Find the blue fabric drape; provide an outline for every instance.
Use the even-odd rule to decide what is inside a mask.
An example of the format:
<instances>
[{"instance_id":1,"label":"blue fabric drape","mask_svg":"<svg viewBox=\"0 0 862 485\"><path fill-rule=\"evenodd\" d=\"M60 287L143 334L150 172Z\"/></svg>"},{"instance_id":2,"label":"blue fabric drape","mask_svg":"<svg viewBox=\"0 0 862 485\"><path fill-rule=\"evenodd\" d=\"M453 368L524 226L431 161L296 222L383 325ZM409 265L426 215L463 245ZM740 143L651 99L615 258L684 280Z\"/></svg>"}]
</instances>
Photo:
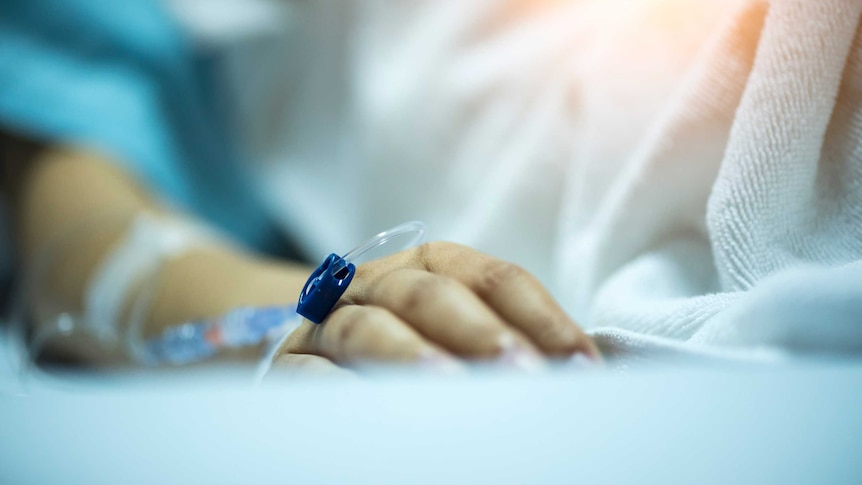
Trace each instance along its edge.
<instances>
[{"instance_id":1,"label":"blue fabric drape","mask_svg":"<svg viewBox=\"0 0 862 485\"><path fill-rule=\"evenodd\" d=\"M48 141L84 143L101 149L112 155L164 197L209 220L244 243L264 250L274 238L275 230L261 208L247 175L236 161L236 151L226 126L226 103L220 98L217 83L218 56L198 51L158 1L152 0L125 0L116 3L99 0L0 0L0 125Z\"/></svg>"}]
</instances>

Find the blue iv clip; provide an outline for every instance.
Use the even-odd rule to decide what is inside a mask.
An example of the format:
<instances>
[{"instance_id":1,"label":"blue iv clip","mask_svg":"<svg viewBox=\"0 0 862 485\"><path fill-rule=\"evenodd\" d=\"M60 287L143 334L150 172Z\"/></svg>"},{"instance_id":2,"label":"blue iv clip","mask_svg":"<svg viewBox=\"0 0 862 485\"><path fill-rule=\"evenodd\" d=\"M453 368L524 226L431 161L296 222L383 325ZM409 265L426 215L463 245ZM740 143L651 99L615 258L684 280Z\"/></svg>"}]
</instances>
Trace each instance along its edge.
<instances>
[{"instance_id":1,"label":"blue iv clip","mask_svg":"<svg viewBox=\"0 0 862 485\"><path fill-rule=\"evenodd\" d=\"M323 262L311 275L307 281L299 297L296 312L316 324L321 324L352 281L356 269L355 265L332 253Z\"/></svg>"},{"instance_id":2,"label":"blue iv clip","mask_svg":"<svg viewBox=\"0 0 862 485\"><path fill-rule=\"evenodd\" d=\"M352 281L357 267L350 261L355 261L370 251L388 243L395 238L414 233L414 237L406 247L414 245L421 239L425 231L425 224L419 221L410 221L380 233L341 257L336 254L330 254L308 279L300 295L297 305L297 313L311 321L318 324L322 323Z\"/></svg>"}]
</instances>

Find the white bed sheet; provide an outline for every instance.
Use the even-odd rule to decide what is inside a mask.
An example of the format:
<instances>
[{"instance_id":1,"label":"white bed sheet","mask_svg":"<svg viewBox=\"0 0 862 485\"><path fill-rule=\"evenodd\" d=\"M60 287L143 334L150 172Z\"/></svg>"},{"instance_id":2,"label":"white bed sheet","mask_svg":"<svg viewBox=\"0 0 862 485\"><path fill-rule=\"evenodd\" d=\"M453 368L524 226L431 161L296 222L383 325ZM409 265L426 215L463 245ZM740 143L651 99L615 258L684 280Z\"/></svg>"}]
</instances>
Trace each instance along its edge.
<instances>
[{"instance_id":1,"label":"white bed sheet","mask_svg":"<svg viewBox=\"0 0 862 485\"><path fill-rule=\"evenodd\" d=\"M409 374L379 375L363 380L279 380L253 390L248 383L249 371L223 370L155 379L124 376L84 382L67 381L63 386L40 384L25 397L0 397L0 483L132 484L195 483L494 483L759 483L862 483L862 363L822 362L778 367L707 367L630 372L555 372L539 375L481 374L443 378Z\"/></svg>"}]
</instances>

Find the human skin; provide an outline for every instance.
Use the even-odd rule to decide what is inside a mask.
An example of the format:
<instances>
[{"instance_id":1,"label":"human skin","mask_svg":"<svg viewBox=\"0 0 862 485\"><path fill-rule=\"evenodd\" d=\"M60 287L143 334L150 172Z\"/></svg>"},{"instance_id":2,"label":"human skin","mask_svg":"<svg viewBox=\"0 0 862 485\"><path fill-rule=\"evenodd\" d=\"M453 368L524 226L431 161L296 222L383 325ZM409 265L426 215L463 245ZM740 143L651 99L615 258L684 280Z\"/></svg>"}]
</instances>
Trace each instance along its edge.
<instances>
[{"instance_id":1,"label":"human skin","mask_svg":"<svg viewBox=\"0 0 862 485\"><path fill-rule=\"evenodd\" d=\"M565 359L579 353L593 360L601 359L593 342L571 321L536 278L517 266L455 243L433 242L358 266L353 282L324 323L319 325L306 321L279 348L274 361L280 365L297 367L351 367L371 362L417 363L445 367L460 360L499 360L512 365L528 367L540 364L548 357ZM60 298L71 312L81 312L85 289L95 267L119 240L134 217L142 212L170 215L171 211L161 205L105 154L79 147L41 146L5 157L6 187L13 210L16 242L25 267L31 267L45 249L60 240L62 253L46 270L52 298ZM302 264L269 259L228 243L197 247L164 262L145 328L147 335L189 320L217 316L239 306L288 305L301 290L312 269ZM85 338L56 341L52 348L92 363L117 364L117 356L107 356L93 341ZM125 314L129 312L137 287L126 303Z\"/></svg>"}]
</instances>

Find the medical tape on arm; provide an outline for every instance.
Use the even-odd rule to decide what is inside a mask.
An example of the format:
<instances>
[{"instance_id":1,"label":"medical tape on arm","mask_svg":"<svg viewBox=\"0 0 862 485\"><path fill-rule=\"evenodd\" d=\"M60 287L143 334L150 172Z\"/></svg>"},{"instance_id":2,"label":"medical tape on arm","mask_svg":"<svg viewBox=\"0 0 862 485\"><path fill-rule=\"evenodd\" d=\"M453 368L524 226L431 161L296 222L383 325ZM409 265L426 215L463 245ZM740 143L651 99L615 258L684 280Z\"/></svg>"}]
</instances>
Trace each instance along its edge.
<instances>
[{"instance_id":1,"label":"medical tape on arm","mask_svg":"<svg viewBox=\"0 0 862 485\"><path fill-rule=\"evenodd\" d=\"M119 322L130 292L136 284L154 276L163 262L177 257L195 247L216 245L217 237L202 228L181 219L155 216L151 214L141 213L135 217L126 233L118 244L102 261L90 279L85 295L84 310L84 324L95 336L104 341L114 343L120 336Z\"/></svg>"}]
</instances>

